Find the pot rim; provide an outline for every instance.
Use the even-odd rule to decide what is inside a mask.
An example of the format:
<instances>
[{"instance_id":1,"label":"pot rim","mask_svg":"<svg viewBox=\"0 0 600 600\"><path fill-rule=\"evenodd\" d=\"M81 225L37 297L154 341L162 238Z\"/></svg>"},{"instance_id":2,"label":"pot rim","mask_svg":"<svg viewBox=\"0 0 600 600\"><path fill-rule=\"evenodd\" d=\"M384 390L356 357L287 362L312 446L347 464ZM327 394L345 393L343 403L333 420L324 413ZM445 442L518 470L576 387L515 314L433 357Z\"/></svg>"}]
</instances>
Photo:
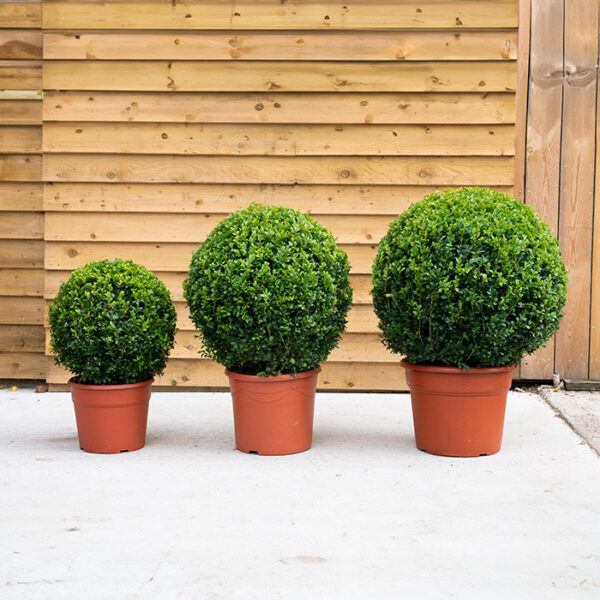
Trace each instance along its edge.
<instances>
[{"instance_id":1,"label":"pot rim","mask_svg":"<svg viewBox=\"0 0 600 600\"><path fill-rule=\"evenodd\" d=\"M75 378L69 378L68 384L71 388L75 388L83 390L87 389L90 390L99 390L114 391L124 389L131 389L143 387L150 385L154 382L154 378L149 379L141 382L137 382L129 384L108 384L104 385L100 384L80 384L72 380Z\"/></svg>"},{"instance_id":2,"label":"pot rim","mask_svg":"<svg viewBox=\"0 0 600 600\"><path fill-rule=\"evenodd\" d=\"M514 370L517 366L483 367L481 368L471 367L465 370L461 368L456 367L429 365L418 365L410 363L404 358L401 361L401 365L406 369L423 372L455 374L472 375L484 374L505 373Z\"/></svg>"},{"instance_id":3,"label":"pot rim","mask_svg":"<svg viewBox=\"0 0 600 600\"><path fill-rule=\"evenodd\" d=\"M250 375L233 372L226 368L225 373L229 378L241 381L260 383L271 382L296 381L300 379L308 378L321 372L321 367L317 366L316 368L308 371L298 373L294 375L288 374L266 376Z\"/></svg>"}]
</instances>

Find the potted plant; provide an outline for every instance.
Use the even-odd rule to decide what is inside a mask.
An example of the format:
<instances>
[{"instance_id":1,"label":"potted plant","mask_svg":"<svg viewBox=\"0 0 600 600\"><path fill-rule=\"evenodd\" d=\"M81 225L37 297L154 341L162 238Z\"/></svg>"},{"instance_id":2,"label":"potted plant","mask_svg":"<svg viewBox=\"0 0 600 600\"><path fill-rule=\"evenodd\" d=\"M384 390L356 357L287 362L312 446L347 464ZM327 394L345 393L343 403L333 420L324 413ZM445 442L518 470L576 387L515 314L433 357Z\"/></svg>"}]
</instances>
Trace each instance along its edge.
<instances>
[{"instance_id":1,"label":"potted plant","mask_svg":"<svg viewBox=\"0 0 600 600\"><path fill-rule=\"evenodd\" d=\"M89 263L73 272L67 282L63 283L49 310L48 318L51 331L51 346L57 364L62 365L76 375L69 380L75 411L80 447L87 452L112 453L136 450L144 446L149 401L154 374L162 373L174 341L176 314L169 292L163 283L142 265L118 259Z\"/></svg>"},{"instance_id":2,"label":"potted plant","mask_svg":"<svg viewBox=\"0 0 600 600\"><path fill-rule=\"evenodd\" d=\"M274 206L252 205L227 217L212 231L194 254L190 264L189 277L184 283L184 293L194 324L201 331L202 354L224 365L229 379L233 402L236 446L241 451L269 455L293 454L311 447L315 391L321 363L337 345L344 327L352 296L349 278L349 264L346 254L336 246L334 237L312 218L295 210Z\"/></svg>"},{"instance_id":3,"label":"potted plant","mask_svg":"<svg viewBox=\"0 0 600 600\"><path fill-rule=\"evenodd\" d=\"M417 448L431 453L450 456L474 456L497 453L501 445L506 400L514 368L523 356L541 347L558 329L566 299L567 276L557 243L549 229L532 209L507 195L489 189L464 188L433 193L411 207L391 224L380 245L373 267L373 299L385 345L393 352L406 355L403 361L411 394Z\"/></svg>"}]
</instances>

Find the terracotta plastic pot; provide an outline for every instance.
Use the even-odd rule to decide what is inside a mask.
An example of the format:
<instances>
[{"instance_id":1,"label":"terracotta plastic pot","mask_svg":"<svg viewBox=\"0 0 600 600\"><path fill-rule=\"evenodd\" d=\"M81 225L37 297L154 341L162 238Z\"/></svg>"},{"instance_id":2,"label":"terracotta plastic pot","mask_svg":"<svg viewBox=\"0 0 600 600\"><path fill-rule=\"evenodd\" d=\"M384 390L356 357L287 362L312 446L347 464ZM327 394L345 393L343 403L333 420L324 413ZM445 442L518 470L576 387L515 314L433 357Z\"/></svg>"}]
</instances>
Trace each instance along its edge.
<instances>
[{"instance_id":1,"label":"terracotta plastic pot","mask_svg":"<svg viewBox=\"0 0 600 600\"><path fill-rule=\"evenodd\" d=\"M407 383L410 389L416 442L417 448L432 454L447 456L468 457L494 454L500 450L502 439L507 393L510 388L514 367L474 368L464 371L460 368L414 365L403 360L402 364L406 370Z\"/></svg>"},{"instance_id":2,"label":"terracotta plastic pot","mask_svg":"<svg viewBox=\"0 0 600 600\"><path fill-rule=\"evenodd\" d=\"M139 450L145 443L148 409L153 379L145 381L132 384L112 385L85 385L69 381L74 405L80 446L83 451L94 453L116 453Z\"/></svg>"},{"instance_id":3,"label":"terracotta plastic pot","mask_svg":"<svg viewBox=\"0 0 600 600\"><path fill-rule=\"evenodd\" d=\"M245 453L253 452L263 455L284 455L302 452L311 448L312 438L315 394L318 374L322 368L318 368L295 375L286 375L263 377L239 374L226 370L226 374L229 378L233 404L236 448Z\"/></svg>"}]
</instances>

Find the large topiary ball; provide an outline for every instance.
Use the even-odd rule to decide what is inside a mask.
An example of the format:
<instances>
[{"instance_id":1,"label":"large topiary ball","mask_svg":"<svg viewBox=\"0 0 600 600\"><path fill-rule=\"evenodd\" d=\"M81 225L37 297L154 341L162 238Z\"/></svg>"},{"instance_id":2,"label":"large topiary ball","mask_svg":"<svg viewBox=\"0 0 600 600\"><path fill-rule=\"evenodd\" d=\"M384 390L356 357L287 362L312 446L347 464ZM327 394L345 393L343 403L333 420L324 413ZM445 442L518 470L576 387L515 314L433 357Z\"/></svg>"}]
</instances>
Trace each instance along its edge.
<instances>
[{"instance_id":1,"label":"large topiary ball","mask_svg":"<svg viewBox=\"0 0 600 600\"><path fill-rule=\"evenodd\" d=\"M505 194L487 189L463 188L433 193L414 205L393 222L381 243L373 268L373 299L385 345L393 352L405 354L409 363L462 367L489 367L515 365L525 355L541 347L558 329L566 299L567 275L556 240L549 229L531 208Z\"/></svg>"},{"instance_id":2,"label":"large topiary ball","mask_svg":"<svg viewBox=\"0 0 600 600\"><path fill-rule=\"evenodd\" d=\"M189 307L192 320L202 335L203 355L219 362L233 372L256 375L294 374L316 368L337 345L344 327L352 296L349 278L349 264L346 254L336 246L334 237L322 226L308 216L288 208L252 205L227 217L212 231L193 256L188 279L184 283L184 295Z\"/></svg>"},{"instance_id":3,"label":"large topiary ball","mask_svg":"<svg viewBox=\"0 0 600 600\"><path fill-rule=\"evenodd\" d=\"M56 356L55 361L77 375L76 381L85 384L124 384L145 381L163 372L170 351L173 347L176 322L176 313L168 290L160 280L144 267L129 261L117 259L89 263L73 272L68 281L62 284L49 310L49 322L51 330L51 347Z\"/></svg>"}]
</instances>

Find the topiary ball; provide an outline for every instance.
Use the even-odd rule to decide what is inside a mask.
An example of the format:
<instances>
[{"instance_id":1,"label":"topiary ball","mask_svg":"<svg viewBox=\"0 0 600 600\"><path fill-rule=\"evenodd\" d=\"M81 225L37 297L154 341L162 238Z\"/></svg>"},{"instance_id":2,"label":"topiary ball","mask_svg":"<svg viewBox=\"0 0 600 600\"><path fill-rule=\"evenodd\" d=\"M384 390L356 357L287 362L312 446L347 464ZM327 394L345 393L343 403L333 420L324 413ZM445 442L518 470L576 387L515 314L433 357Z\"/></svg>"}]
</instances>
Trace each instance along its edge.
<instances>
[{"instance_id":1,"label":"topiary ball","mask_svg":"<svg viewBox=\"0 0 600 600\"><path fill-rule=\"evenodd\" d=\"M143 266L118 259L91 262L73 272L67 282L63 283L48 312L51 331L51 347L56 356L55 361L77 375L76 382L84 384L129 384L147 380L163 372L170 351L173 347L176 322L176 312L166 286L153 274Z\"/></svg>"},{"instance_id":2,"label":"topiary ball","mask_svg":"<svg viewBox=\"0 0 600 600\"><path fill-rule=\"evenodd\" d=\"M527 354L541 347L558 329L566 299L567 276L557 242L549 229L531 208L505 194L488 189L463 188L433 193L411 207L394 221L381 242L373 268L373 300L385 344L392 352L404 354L409 363L462 367L489 367L515 365Z\"/></svg>"},{"instance_id":3,"label":"topiary ball","mask_svg":"<svg viewBox=\"0 0 600 600\"><path fill-rule=\"evenodd\" d=\"M352 296L349 278L349 264L346 254L336 246L334 236L309 216L288 208L252 205L225 218L209 235L192 257L188 279L184 283L184 295L189 307L192 321L202 334L202 355L214 359L234 372L261 376L298 373L316 368L337 345L344 327Z\"/></svg>"}]
</instances>

